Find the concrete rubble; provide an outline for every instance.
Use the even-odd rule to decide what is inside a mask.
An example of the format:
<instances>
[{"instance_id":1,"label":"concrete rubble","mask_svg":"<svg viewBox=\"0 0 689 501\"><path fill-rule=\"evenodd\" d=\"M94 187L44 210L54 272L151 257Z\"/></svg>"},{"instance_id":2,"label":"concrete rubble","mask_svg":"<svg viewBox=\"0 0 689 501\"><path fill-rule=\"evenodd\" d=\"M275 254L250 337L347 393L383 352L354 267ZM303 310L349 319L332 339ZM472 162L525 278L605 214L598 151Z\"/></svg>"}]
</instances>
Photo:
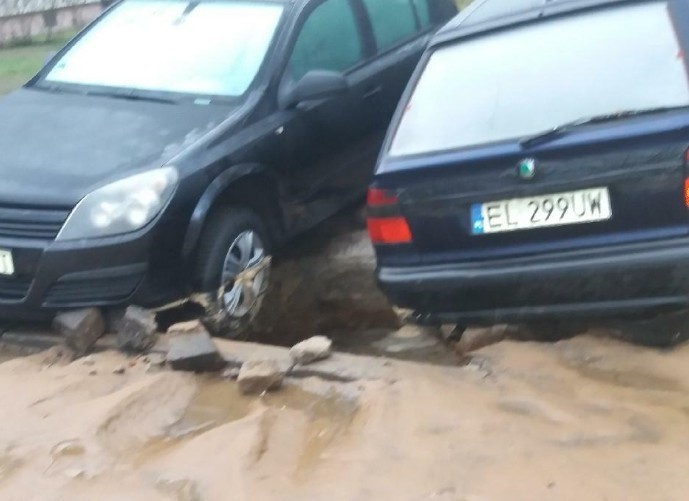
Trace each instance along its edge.
<instances>
[{"instance_id":1,"label":"concrete rubble","mask_svg":"<svg viewBox=\"0 0 689 501\"><path fill-rule=\"evenodd\" d=\"M195 321L171 326L168 331L166 360L172 369L191 372L215 372L223 369L227 364L216 347L212 338L200 322Z\"/></svg>"},{"instance_id":2,"label":"concrete rubble","mask_svg":"<svg viewBox=\"0 0 689 501\"><path fill-rule=\"evenodd\" d=\"M246 395L259 395L265 392L279 389L282 385L285 376L285 372L276 360L268 359L263 360L250 360L243 363L238 375L237 380L238 385L241 392Z\"/></svg>"},{"instance_id":3,"label":"concrete rubble","mask_svg":"<svg viewBox=\"0 0 689 501\"><path fill-rule=\"evenodd\" d=\"M131 306L127 308L122 317L114 322L117 333L117 342L119 349L126 352L141 353L146 352L154 346L158 338L157 325L154 312L135 306Z\"/></svg>"},{"instance_id":4,"label":"concrete rubble","mask_svg":"<svg viewBox=\"0 0 689 501\"><path fill-rule=\"evenodd\" d=\"M281 371L285 373L287 378L319 378L327 381L348 382L359 380L369 380L384 379L389 372L390 367L394 366L397 362L380 358L373 358L334 352L329 357L304 366L294 366L288 348L255 343L220 339L216 339L215 343L229 369L238 369L248 360L274 360L279 366ZM227 370L227 377L232 377L233 371Z\"/></svg>"},{"instance_id":5,"label":"concrete rubble","mask_svg":"<svg viewBox=\"0 0 689 501\"><path fill-rule=\"evenodd\" d=\"M67 347L71 349L76 357L80 357L88 353L98 340L105 332L105 321L99 309L93 308L76 310L60 313L56 316L53 322L53 327L62 337Z\"/></svg>"},{"instance_id":6,"label":"concrete rubble","mask_svg":"<svg viewBox=\"0 0 689 501\"><path fill-rule=\"evenodd\" d=\"M328 358L331 354L332 344L332 340L325 336L315 336L298 343L291 348L289 354L292 360L295 365L307 365L322 359Z\"/></svg>"}]
</instances>

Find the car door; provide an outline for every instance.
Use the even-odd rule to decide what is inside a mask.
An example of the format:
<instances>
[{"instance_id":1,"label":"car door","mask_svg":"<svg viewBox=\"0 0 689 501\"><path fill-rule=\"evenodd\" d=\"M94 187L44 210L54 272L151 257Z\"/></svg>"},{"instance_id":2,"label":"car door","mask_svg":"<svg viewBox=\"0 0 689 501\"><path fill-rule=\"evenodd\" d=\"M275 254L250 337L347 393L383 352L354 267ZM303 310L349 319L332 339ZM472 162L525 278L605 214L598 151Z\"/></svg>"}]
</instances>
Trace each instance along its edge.
<instances>
[{"instance_id":1,"label":"car door","mask_svg":"<svg viewBox=\"0 0 689 501\"><path fill-rule=\"evenodd\" d=\"M430 38L437 29L457 13L456 6L452 0L361 0L366 11L376 48L375 64L381 79L381 96L377 107L369 109L371 122L387 127L402 94Z\"/></svg>"},{"instance_id":2,"label":"car door","mask_svg":"<svg viewBox=\"0 0 689 501\"><path fill-rule=\"evenodd\" d=\"M284 155L282 161L287 165L293 214L299 220L292 223L298 227L306 226L326 217L362 193L374 167L378 145L367 123L368 107L377 105L375 101L380 97L379 74L371 70L369 63L372 53L372 46L362 35L362 21L354 0L327 0L310 4L297 24L281 85L293 85L311 70L325 70L341 72L346 78L349 89L341 95L322 100L305 102L285 111L286 117L281 133ZM354 173L367 172L366 179Z\"/></svg>"}]
</instances>

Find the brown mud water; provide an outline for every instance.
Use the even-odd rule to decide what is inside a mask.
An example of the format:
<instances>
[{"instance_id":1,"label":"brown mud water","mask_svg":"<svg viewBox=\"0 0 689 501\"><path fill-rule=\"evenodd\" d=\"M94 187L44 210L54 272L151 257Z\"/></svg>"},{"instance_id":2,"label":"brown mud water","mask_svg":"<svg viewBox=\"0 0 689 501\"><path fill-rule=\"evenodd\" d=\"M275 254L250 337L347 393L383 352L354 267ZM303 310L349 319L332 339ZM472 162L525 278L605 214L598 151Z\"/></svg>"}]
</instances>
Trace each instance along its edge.
<instances>
[{"instance_id":1,"label":"brown mud water","mask_svg":"<svg viewBox=\"0 0 689 501\"><path fill-rule=\"evenodd\" d=\"M65 365L48 352L0 363L0 499L73 500L371 500L532 500L537 499L682 500L689 487L689 345L670 351L656 351L588 335L552 344L506 341L477 351L464 367L435 366L362 357L356 364L377 368L359 380L346 383L311 378L287 380L281 391L255 398L241 395L234 381L162 370L151 372L143 361L106 351Z\"/></svg>"}]
</instances>

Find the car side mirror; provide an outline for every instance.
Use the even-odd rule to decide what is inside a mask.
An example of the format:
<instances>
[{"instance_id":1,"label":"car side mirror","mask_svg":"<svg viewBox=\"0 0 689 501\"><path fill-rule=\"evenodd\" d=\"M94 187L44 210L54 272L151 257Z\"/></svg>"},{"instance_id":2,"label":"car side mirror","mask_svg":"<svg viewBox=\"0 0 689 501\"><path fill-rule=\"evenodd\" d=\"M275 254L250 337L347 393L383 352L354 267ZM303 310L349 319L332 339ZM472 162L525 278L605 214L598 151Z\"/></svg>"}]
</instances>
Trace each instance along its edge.
<instances>
[{"instance_id":1,"label":"car side mirror","mask_svg":"<svg viewBox=\"0 0 689 501\"><path fill-rule=\"evenodd\" d=\"M346 77L342 73L324 70L312 70L307 73L287 91L283 97L282 101L285 108L293 107L303 102L331 98L346 93L349 87Z\"/></svg>"}]
</instances>

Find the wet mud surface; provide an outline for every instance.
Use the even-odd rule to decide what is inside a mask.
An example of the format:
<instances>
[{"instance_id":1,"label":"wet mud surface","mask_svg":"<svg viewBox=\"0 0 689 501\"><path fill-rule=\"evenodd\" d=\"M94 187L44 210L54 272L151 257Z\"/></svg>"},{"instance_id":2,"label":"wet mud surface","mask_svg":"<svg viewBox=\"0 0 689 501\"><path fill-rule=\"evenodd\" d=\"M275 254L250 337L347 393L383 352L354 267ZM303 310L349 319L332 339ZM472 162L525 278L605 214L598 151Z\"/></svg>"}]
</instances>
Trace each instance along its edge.
<instances>
[{"instance_id":1,"label":"wet mud surface","mask_svg":"<svg viewBox=\"0 0 689 501\"><path fill-rule=\"evenodd\" d=\"M689 345L666 352L631 346L611 339L583 336L552 344L507 341L476 351L466 365L454 367L391 361L379 377L348 383L290 379L282 391L260 397L243 397L232 380L148 369L141 361L107 351L63 366L50 352L2 362L0 370L0 500L78 500L382 500L499 500L568 499L647 500L687 499L689 459ZM124 374L113 373L124 366Z\"/></svg>"}]
</instances>

